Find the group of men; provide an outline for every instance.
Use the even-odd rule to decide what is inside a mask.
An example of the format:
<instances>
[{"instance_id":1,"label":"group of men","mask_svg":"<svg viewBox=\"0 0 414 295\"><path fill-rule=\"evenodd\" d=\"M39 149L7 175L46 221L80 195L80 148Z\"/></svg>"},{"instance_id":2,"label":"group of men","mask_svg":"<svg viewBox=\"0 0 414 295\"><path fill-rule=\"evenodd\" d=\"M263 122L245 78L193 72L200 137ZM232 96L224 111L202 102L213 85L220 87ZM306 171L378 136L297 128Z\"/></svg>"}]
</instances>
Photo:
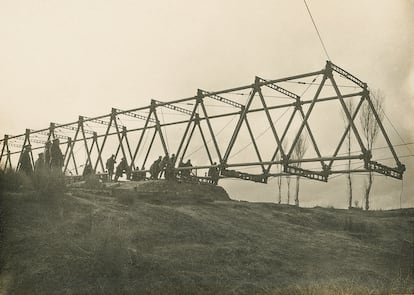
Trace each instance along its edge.
<instances>
[{"instance_id":1,"label":"group of men","mask_svg":"<svg viewBox=\"0 0 414 295\"><path fill-rule=\"evenodd\" d=\"M32 167L31 153L32 153L30 145L25 146L21 155L18 170L28 174L35 172L49 170L62 172L62 168L64 165L64 158L59 146L59 139L54 139L53 142L48 141L46 142L44 152L39 153L38 158ZM166 180L172 180L176 179L177 175L181 178L190 177L192 165L190 159L185 162L180 161L178 167L183 169L174 170L176 158L174 153L170 157L167 153L164 157L160 156L152 164L150 168L150 179L160 179L163 175ZM114 180L116 181L123 175L124 171L129 179L131 174L131 170L125 158L122 159L115 169L116 160L115 154L106 160L106 168L108 172L108 177L111 182L115 171L115 175ZM211 179L211 183L217 184L219 177L219 171L216 166L209 169L208 175ZM82 175L85 175L93 173L92 166L87 164Z\"/></svg>"},{"instance_id":2,"label":"group of men","mask_svg":"<svg viewBox=\"0 0 414 295\"><path fill-rule=\"evenodd\" d=\"M178 174L182 177L187 178L185 177L190 177L191 173L191 167L193 167L190 160L186 160L188 161L185 163L181 161L178 167L181 168L188 168L186 169L179 170L179 172Z\"/></svg>"},{"instance_id":3,"label":"group of men","mask_svg":"<svg viewBox=\"0 0 414 295\"><path fill-rule=\"evenodd\" d=\"M21 155L18 167L18 171L20 171L26 174L30 174L34 172L32 171L38 172L50 170L54 172L62 172L62 168L64 164L64 158L59 146L59 139L55 138L53 142L47 141L45 145L44 152L38 154L38 158L35 162L33 167L31 158L32 150L30 145L25 146Z\"/></svg>"},{"instance_id":4,"label":"group of men","mask_svg":"<svg viewBox=\"0 0 414 295\"><path fill-rule=\"evenodd\" d=\"M164 176L165 180L175 180L178 176L181 178L186 178L190 177L192 170L191 160L187 160L187 162L179 161L178 170L174 169L176 158L175 154L171 154L171 158L167 153L164 157L160 156L150 165L150 179L154 180L159 179ZM121 162L116 167L114 180L117 181L122 176L124 172L127 174L127 179L131 178L133 180L145 180L145 171L140 171L138 166L136 171L132 171L130 167L129 167L125 158L122 158ZM210 179L210 183L217 185L219 178L219 169L216 163L213 163L213 167L209 168L208 175ZM114 155L111 155L111 157L107 159L106 164L109 180L112 181L116 160Z\"/></svg>"},{"instance_id":5,"label":"group of men","mask_svg":"<svg viewBox=\"0 0 414 295\"><path fill-rule=\"evenodd\" d=\"M120 162L117 166L115 172L115 176L114 180L117 181L122 176L124 172L129 176L130 172L130 167L129 167L125 158L122 158ZM106 168L108 172L108 177L111 182L113 180L112 179L116 162L116 158L113 154L107 159L106 164Z\"/></svg>"},{"instance_id":6,"label":"group of men","mask_svg":"<svg viewBox=\"0 0 414 295\"><path fill-rule=\"evenodd\" d=\"M127 162L126 158L123 157L120 162L116 167L115 172L115 177L114 174L114 170L116 162L116 156L112 154L110 158L107 159L106 164L106 168L108 172L108 177L111 182L114 175L114 181L119 181L117 180L124 175L122 174L126 172L127 178L129 178L131 173L131 169Z\"/></svg>"},{"instance_id":7,"label":"group of men","mask_svg":"<svg viewBox=\"0 0 414 295\"><path fill-rule=\"evenodd\" d=\"M210 178L210 183L216 185L218 184L219 176L219 168L216 166L214 166L209 168L208 175ZM213 165L217 165L215 161L213 164Z\"/></svg>"},{"instance_id":8,"label":"group of men","mask_svg":"<svg viewBox=\"0 0 414 295\"><path fill-rule=\"evenodd\" d=\"M32 152L30 144L25 146L21 155L17 170L29 175L34 171L37 172L43 171L62 172L62 168L64 165L64 157L59 146L59 139L56 138L52 141L47 141L45 145L44 152L38 154L38 158L35 162L33 168L31 157ZM150 173L151 179L160 179L163 175L166 180L172 180L176 179L177 175L183 178L190 177L192 165L190 159L185 162L180 161L178 167L183 169L179 169L178 172L174 169L176 158L174 153L170 158L167 153L164 157L160 156L152 164L150 168ZM114 180L116 181L123 175L124 171L129 179L132 172L125 158L122 158L120 162L116 167ZM116 160L115 154L106 160L106 168L108 172L108 177L110 181L112 181ZM219 177L219 171L217 166L209 168L208 175L211 179L211 183L217 184ZM85 167L83 174L84 176L93 173L93 167L88 163Z\"/></svg>"},{"instance_id":9,"label":"group of men","mask_svg":"<svg viewBox=\"0 0 414 295\"><path fill-rule=\"evenodd\" d=\"M176 159L175 154L172 154L170 158L168 154L163 157L161 156L160 155L158 159L154 161L150 167L150 178L153 179L158 179L162 177L164 175L165 180L170 180L175 179L175 176L174 167Z\"/></svg>"}]
</instances>

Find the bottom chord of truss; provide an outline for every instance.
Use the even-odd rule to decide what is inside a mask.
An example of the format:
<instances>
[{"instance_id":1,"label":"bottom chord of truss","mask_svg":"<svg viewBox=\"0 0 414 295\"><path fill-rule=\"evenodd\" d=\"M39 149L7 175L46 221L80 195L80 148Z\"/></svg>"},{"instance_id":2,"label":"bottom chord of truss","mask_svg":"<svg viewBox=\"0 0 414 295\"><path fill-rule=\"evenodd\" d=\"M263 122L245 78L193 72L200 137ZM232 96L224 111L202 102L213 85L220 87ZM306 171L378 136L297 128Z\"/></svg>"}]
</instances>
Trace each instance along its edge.
<instances>
[{"instance_id":1,"label":"bottom chord of truss","mask_svg":"<svg viewBox=\"0 0 414 295\"><path fill-rule=\"evenodd\" d=\"M374 161L370 161L366 163L366 167L365 167L367 170L375 172L401 180L403 176L403 172L405 171L405 166L401 164L401 167L397 168L392 168Z\"/></svg>"},{"instance_id":2,"label":"bottom chord of truss","mask_svg":"<svg viewBox=\"0 0 414 295\"><path fill-rule=\"evenodd\" d=\"M328 181L328 177L327 173L323 172L317 172L300 168L299 167L289 166L284 166L284 172L292 175L296 175L314 180L316 180L326 182Z\"/></svg>"},{"instance_id":3,"label":"bottom chord of truss","mask_svg":"<svg viewBox=\"0 0 414 295\"><path fill-rule=\"evenodd\" d=\"M249 180L254 182L267 183L268 176L262 174L256 175L258 174L251 174L238 171L232 170L223 169L221 172L221 175L226 177L233 178L237 178L245 180Z\"/></svg>"}]
</instances>

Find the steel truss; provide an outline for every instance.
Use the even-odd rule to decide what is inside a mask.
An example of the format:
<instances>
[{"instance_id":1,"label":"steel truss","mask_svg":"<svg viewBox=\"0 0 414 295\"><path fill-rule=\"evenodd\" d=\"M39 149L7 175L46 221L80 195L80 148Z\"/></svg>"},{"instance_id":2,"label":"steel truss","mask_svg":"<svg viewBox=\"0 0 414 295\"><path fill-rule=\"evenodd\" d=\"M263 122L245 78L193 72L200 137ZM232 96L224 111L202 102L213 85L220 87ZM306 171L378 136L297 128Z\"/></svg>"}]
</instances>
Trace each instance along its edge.
<instances>
[{"instance_id":1,"label":"steel truss","mask_svg":"<svg viewBox=\"0 0 414 295\"><path fill-rule=\"evenodd\" d=\"M32 143L42 144L46 141L34 138L36 135L46 135L48 140L58 138L62 140L60 145L66 145L64 156L64 172L68 173L71 160L76 174L80 174L77 163L81 162L74 152L75 145L83 144L83 149L87 156L85 165L90 164L95 172L104 172L105 168L102 156L108 138L113 136L117 137L118 144L115 155L122 154L132 168L136 166L138 152L144 152L145 156L139 167L144 169L156 138L160 140L164 154L175 154L177 159L181 160L185 157L194 133L198 129L209 162L202 165L196 165L193 169L207 169L211 167L219 167L221 177L231 177L263 183L267 183L268 177L284 175L296 175L314 180L326 182L331 174L373 171L397 179L402 179L405 167L399 160L370 97L368 86L350 73L328 61L324 69L308 73L272 80L256 77L254 83L244 86L213 92L198 89L196 96L168 102L152 100L150 105L129 110L112 109L109 114L91 118L80 116L77 121L64 124L51 123L48 128L37 130L26 129L25 133L18 135L5 135L1 142L0 162L7 168L12 168L12 155L19 155L15 168L19 168L21 155L25 145L32 145L31 151L44 148L44 146L36 146ZM333 154L323 155L309 123L309 118L316 104L334 100L339 101L347 121L347 125ZM367 150L354 121L364 103L369 105L395 162L395 168L371 160L371 151ZM261 112L267 120L276 144L271 159L265 160L262 156L250 121L246 115ZM232 163L230 160L233 148L243 125L247 127L248 134L258 160L254 162ZM315 76L323 76L312 99L305 100L293 91L287 89L277 84ZM228 145L223 149L219 148L217 137L212 125L213 120L238 115L238 120L231 134ZM293 155L296 144L304 131L309 137L310 143L317 156L313 158L295 159ZM283 132L278 132L270 111L293 107L293 111ZM178 149L169 150L166 140L165 127L182 124L184 132L179 137ZM348 132L352 132L359 146L360 154L356 155L340 156L339 152L344 143ZM269 89L291 100L291 102L269 106L263 94L263 88ZM333 170L333 162L346 160L362 160L364 169ZM181 114L187 119L161 122L157 113L162 107ZM353 83L357 91L343 95L333 75L337 75ZM226 105L228 111L217 114L208 114L205 102L208 100ZM118 123L119 116L127 116L143 123L141 127L128 129ZM246 90L247 102L243 104L223 96ZM253 166L260 167L262 174L251 174L231 169ZM87 122L106 126L106 131L100 134L94 130L84 129ZM349 98L359 98L359 103L351 114L344 101ZM319 97L328 80L336 95L326 97ZM287 148L283 145L288 132L293 130L295 135L291 145ZM320 163L320 169L306 169L297 165L311 162ZM152 134L149 146L144 150L144 138L148 133ZM299 127L293 127L292 122L297 115L302 119ZM24 141L17 151L9 148L17 146L11 140ZM62 135L55 132L65 130L76 132L71 136ZM282 167L280 173L272 173L271 169L275 165ZM191 110L178 106L184 103L193 106ZM260 107L252 107L254 101L262 103ZM211 138L212 146L208 144L208 138ZM138 114L145 111L146 115ZM132 134L140 133L138 137Z\"/></svg>"}]
</instances>

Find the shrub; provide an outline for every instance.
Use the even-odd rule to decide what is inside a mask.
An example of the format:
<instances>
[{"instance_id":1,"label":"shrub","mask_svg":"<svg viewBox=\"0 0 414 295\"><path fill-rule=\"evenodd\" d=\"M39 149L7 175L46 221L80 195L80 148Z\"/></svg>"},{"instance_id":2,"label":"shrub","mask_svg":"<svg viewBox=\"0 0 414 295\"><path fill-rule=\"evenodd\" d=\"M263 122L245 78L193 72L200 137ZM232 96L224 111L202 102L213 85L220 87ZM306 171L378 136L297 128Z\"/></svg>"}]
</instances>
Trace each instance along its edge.
<instances>
[{"instance_id":1,"label":"shrub","mask_svg":"<svg viewBox=\"0 0 414 295\"><path fill-rule=\"evenodd\" d=\"M64 175L47 171L43 171L35 173L32 177L33 179L34 189L42 196L47 197L51 197L61 193L65 191L65 184Z\"/></svg>"},{"instance_id":2,"label":"shrub","mask_svg":"<svg viewBox=\"0 0 414 295\"><path fill-rule=\"evenodd\" d=\"M5 171L0 169L0 191L11 191L15 192L19 191L24 192L34 192L37 197L42 198L46 198L53 197L65 191L65 184L63 175L59 173L55 173L47 170L36 172L30 175L20 172L15 172L9 169Z\"/></svg>"},{"instance_id":3,"label":"shrub","mask_svg":"<svg viewBox=\"0 0 414 295\"><path fill-rule=\"evenodd\" d=\"M8 170L0 170L0 191L12 191L29 190L33 189L33 183L31 177L25 174L20 172L16 172L11 169L6 169Z\"/></svg>"},{"instance_id":4,"label":"shrub","mask_svg":"<svg viewBox=\"0 0 414 295\"><path fill-rule=\"evenodd\" d=\"M90 276L95 281L100 283L100 294L116 294L114 290L119 290L123 288L123 283L127 284L128 276L128 270L131 266L133 260L137 260L139 265L140 259L128 251L127 244L128 238L125 231L118 228L113 222L105 221L93 225L88 233L77 239L70 242L76 249L80 250L82 254L85 258L83 268L79 271L86 276Z\"/></svg>"}]
</instances>

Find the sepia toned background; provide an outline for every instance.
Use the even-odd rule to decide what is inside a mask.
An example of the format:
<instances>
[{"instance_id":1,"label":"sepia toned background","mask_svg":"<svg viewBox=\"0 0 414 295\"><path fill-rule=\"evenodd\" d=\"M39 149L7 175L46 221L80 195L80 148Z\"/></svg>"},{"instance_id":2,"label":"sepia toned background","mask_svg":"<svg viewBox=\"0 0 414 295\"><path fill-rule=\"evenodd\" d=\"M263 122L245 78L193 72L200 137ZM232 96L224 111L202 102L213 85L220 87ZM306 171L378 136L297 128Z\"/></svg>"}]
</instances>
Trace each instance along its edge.
<instances>
[{"instance_id":1,"label":"sepia toned background","mask_svg":"<svg viewBox=\"0 0 414 295\"><path fill-rule=\"evenodd\" d=\"M194 95L197 88L217 90L251 83L255 75L270 78L277 78L322 69L326 59L303 2L299 0L291 1L127 1L122 0L78 1L0 1L0 135L23 133L25 128L39 129L47 127L50 122L74 122L78 115L92 116L108 113L111 107L126 109L147 105L152 98L166 101ZM414 2L410 0L352 1L331 1L313 0L308 2L332 61L355 75L374 89L380 89L385 97L385 112L406 143L414 142L413 122L414 101ZM413 157L408 157L414 150L414 145L397 147L397 151L407 168L404 182L378 177L374 180L371 207L375 209L399 208L400 204L404 207L414 207ZM301 192L301 205L347 207L345 177L337 177L327 184L303 181ZM276 185L273 181L266 185L229 180L222 183L233 198L252 201L276 201ZM389 123L384 123L393 144L402 144L401 140ZM356 189L355 198L362 200L362 190ZM360 186L362 178L354 182Z\"/></svg>"}]
</instances>

